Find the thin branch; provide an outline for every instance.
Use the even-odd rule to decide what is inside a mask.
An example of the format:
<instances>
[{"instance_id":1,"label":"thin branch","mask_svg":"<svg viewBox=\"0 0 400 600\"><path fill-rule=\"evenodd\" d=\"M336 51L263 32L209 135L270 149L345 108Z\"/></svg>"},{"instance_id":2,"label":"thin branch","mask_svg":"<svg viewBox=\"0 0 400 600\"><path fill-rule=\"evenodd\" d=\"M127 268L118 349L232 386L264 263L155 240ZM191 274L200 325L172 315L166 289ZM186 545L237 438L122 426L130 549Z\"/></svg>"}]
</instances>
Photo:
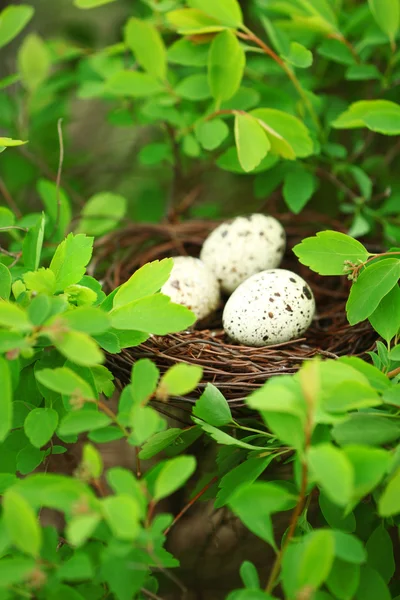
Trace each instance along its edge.
<instances>
[{"instance_id":1,"label":"thin branch","mask_svg":"<svg viewBox=\"0 0 400 600\"><path fill-rule=\"evenodd\" d=\"M170 526L164 531L164 535L168 534L172 528L191 507L218 479L215 475L200 491L200 492L193 497L183 508L174 519Z\"/></svg>"},{"instance_id":2,"label":"thin branch","mask_svg":"<svg viewBox=\"0 0 400 600\"><path fill-rule=\"evenodd\" d=\"M322 132L322 126L311 102L292 69L262 40L250 30L246 28L246 33L236 32L237 36L243 39L252 41L256 44L279 65L289 78L301 98L306 106L311 117L318 130Z\"/></svg>"},{"instance_id":3,"label":"thin branch","mask_svg":"<svg viewBox=\"0 0 400 600\"><path fill-rule=\"evenodd\" d=\"M63 119L59 118L57 123L57 127L59 143L60 152L59 153L59 162L56 180L56 191L57 207L56 216L53 229L49 236L49 241L53 237L57 230L59 224L61 212L61 200L60 189L62 170L64 158L64 148L62 128L62 123Z\"/></svg>"},{"instance_id":4,"label":"thin branch","mask_svg":"<svg viewBox=\"0 0 400 600\"><path fill-rule=\"evenodd\" d=\"M351 200L356 200L359 196L355 192L344 183L335 176L334 174L319 167L316 170L316 174L325 179L329 181L336 187L345 193Z\"/></svg>"},{"instance_id":5,"label":"thin branch","mask_svg":"<svg viewBox=\"0 0 400 600\"><path fill-rule=\"evenodd\" d=\"M11 195L2 178L0 178L0 191L6 202L10 208L18 218L22 218L22 214L12 196Z\"/></svg>"},{"instance_id":6,"label":"thin branch","mask_svg":"<svg viewBox=\"0 0 400 600\"><path fill-rule=\"evenodd\" d=\"M161 597L148 590L144 588L141 588L140 592L152 600L163 600Z\"/></svg>"}]
</instances>

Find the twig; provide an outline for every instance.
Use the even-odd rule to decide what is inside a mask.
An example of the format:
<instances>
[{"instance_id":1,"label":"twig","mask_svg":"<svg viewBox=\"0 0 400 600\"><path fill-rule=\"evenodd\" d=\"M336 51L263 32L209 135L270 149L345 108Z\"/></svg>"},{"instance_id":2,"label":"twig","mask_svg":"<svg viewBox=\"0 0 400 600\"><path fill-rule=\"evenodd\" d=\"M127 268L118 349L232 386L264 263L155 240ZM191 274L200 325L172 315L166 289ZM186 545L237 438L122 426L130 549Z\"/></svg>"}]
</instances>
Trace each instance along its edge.
<instances>
[{"instance_id":1,"label":"twig","mask_svg":"<svg viewBox=\"0 0 400 600\"><path fill-rule=\"evenodd\" d=\"M295 74L289 66L262 40L250 30L246 28L246 33L236 32L237 36L243 39L252 41L257 45L280 66L289 78L301 98L306 106L311 117L318 130L322 132L322 127L319 119L310 100L306 94Z\"/></svg>"},{"instance_id":2,"label":"twig","mask_svg":"<svg viewBox=\"0 0 400 600\"><path fill-rule=\"evenodd\" d=\"M169 123L165 123L166 130L168 134L170 141L173 154L173 170L169 196L166 208L166 218L168 222L173 222L175 219L175 199L177 191L182 180L182 168L181 159L179 151L179 146L177 142L174 129Z\"/></svg>"},{"instance_id":3,"label":"twig","mask_svg":"<svg viewBox=\"0 0 400 600\"><path fill-rule=\"evenodd\" d=\"M22 214L13 198L7 188L2 178L0 178L0 191L4 198L6 202L10 208L18 218L22 218Z\"/></svg>"},{"instance_id":4,"label":"twig","mask_svg":"<svg viewBox=\"0 0 400 600\"><path fill-rule=\"evenodd\" d=\"M62 129L62 123L63 119L59 118L57 123L57 127L59 142L59 146L60 150L59 155L59 162L56 180L56 195L57 203L56 216L53 228L49 236L49 241L53 237L57 230L59 223L61 211L61 204L60 187L61 181L62 169L64 158L64 147Z\"/></svg>"},{"instance_id":5,"label":"twig","mask_svg":"<svg viewBox=\"0 0 400 600\"><path fill-rule=\"evenodd\" d=\"M161 597L146 589L145 588L141 588L141 593L145 595L152 600L163 600Z\"/></svg>"},{"instance_id":6,"label":"twig","mask_svg":"<svg viewBox=\"0 0 400 600\"><path fill-rule=\"evenodd\" d=\"M174 519L170 526L164 531L164 535L168 534L172 528L191 507L218 479L215 475L200 491L200 492L193 497L183 508Z\"/></svg>"},{"instance_id":7,"label":"twig","mask_svg":"<svg viewBox=\"0 0 400 600\"><path fill-rule=\"evenodd\" d=\"M345 193L351 200L355 200L358 196L355 192L344 183L335 176L334 174L319 167L316 170L316 174L325 179L329 181L336 187Z\"/></svg>"},{"instance_id":8,"label":"twig","mask_svg":"<svg viewBox=\"0 0 400 600\"><path fill-rule=\"evenodd\" d=\"M303 393L307 408L307 413L304 433L305 433L304 453L302 457L301 480L299 496L298 501L293 511L290 521L287 535L281 549L277 555L265 590L267 593L271 593L275 586L276 581L280 573L283 557L295 533L299 517L301 515L305 505L307 488L308 474L308 467L306 455L311 442L313 419L313 410L314 400L311 392L303 387Z\"/></svg>"},{"instance_id":9,"label":"twig","mask_svg":"<svg viewBox=\"0 0 400 600\"><path fill-rule=\"evenodd\" d=\"M398 367L387 373L387 377L390 379L394 378L395 377L399 374L400 374L400 367Z\"/></svg>"}]
</instances>

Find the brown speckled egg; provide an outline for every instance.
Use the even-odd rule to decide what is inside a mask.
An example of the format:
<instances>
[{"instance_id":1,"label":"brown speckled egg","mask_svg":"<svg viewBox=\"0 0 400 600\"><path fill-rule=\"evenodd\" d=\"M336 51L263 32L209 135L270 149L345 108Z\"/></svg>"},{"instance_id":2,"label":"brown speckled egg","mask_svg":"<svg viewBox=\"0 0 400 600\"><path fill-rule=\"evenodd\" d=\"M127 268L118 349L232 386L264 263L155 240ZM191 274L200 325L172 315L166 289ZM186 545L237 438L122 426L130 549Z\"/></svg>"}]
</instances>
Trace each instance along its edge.
<instances>
[{"instance_id":1,"label":"brown speckled egg","mask_svg":"<svg viewBox=\"0 0 400 600\"><path fill-rule=\"evenodd\" d=\"M200 256L201 260L214 272L224 292L229 293L233 292L241 283L254 274L267 269L278 267L281 262L286 247L286 236L283 227L275 218L261 214L254 214L244 217L238 217L231 221L222 224L212 231L205 241Z\"/></svg>"},{"instance_id":2,"label":"brown speckled egg","mask_svg":"<svg viewBox=\"0 0 400 600\"><path fill-rule=\"evenodd\" d=\"M227 301L223 314L223 327L228 336L243 345L258 347L282 343L301 337L311 324L315 311L315 302L313 294L306 281L296 274L290 271L281 269L272 269L255 274L239 286Z\"/></svg>"},{"instance_id":3,"label":"brown speckled egg","mask_svg":"<svg viewBox=\"0 0 400 600\"><path fill-rule=\"evenodd\" d=\"M172 302L186 306L196 315L197 319L203 319L211 314L218 306L220 299L220 290L218 282L215 276L209 268L199 259L187 256L173 257L174 264L169 278L160 291L171 298Z\"/></svg>"}]
</instances>

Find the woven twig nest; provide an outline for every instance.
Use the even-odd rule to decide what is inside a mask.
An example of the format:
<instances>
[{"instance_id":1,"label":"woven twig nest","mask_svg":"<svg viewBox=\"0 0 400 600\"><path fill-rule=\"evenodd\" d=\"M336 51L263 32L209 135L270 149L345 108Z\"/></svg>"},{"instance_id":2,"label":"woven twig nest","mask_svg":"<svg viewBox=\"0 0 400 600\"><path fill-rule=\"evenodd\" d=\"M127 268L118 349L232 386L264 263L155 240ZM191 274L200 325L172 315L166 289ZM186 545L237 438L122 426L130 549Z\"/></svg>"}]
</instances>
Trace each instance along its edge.
<instances>
[{"instance_id":1,"label":"woven twig nest","mask_svg":"<svg viewBox=\"0 0 400 600\"><path fill-rule=\"evenodd\" d=\"M322 222L320 216L309 214L301 218L290 215L278 215L287 232L287 250L281 267L299 273L310 285L316 298L317 312L310 328L301 339L282 344L260 348L234 345L223 332L221 322L222 308L205 330L198 325L190 331L164 336L153 336L140 346L124 350L120 355L108 355L108 366L123 385L129 381L132 366L135 361L144 357L152 359L162 372L174 364L184 362L202 366L204 373L200 389L210 381L222 391L233 409L242 406L245 397L272 376L295 373L304 361L317 355L334 358L344 355L362 356L372 349L377 337L367 322L351 327L346 320L345 305L350 285L345 277L321 277L299 263L292 251L293 246L304 238L326 228L341 229L340 223ZM204 240L209 233L218 223L214 221L199 221L195 220L176 224L134 224L99 241L96 256L97 267L109 256L113 256L113 263L103 275L107 288L112 289L128 279L136 269L149 261L169 256L184 255L198 256ZM190 410L189 404L199 396L196 392L192 397L174 398L174 404Z\"/></svg>"}]
</instances>

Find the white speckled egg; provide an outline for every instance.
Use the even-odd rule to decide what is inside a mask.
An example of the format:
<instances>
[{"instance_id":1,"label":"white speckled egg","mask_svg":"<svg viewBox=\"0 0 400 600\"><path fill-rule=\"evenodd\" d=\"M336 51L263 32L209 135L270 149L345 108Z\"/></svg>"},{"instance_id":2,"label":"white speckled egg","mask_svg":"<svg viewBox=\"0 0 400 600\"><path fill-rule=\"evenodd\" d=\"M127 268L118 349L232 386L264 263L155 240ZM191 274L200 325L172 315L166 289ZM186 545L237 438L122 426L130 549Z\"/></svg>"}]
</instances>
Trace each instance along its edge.
<instances>
[{"instance_id":1,"label":"white speckled egg","mask_svg":"<svg viewBox=\"0 0 400 600\"><path fill-rule=\"evenodd\" d=\"M214 272L224 292L231 293L245 280L256 273L268 269L278 267L281 262L286 247L286 236L283 227L275 218L259 214L253 214L245 217L238 217L231 221L222 224L212 231L205 241L200 256L201 260Z\"/></svg>"},{"instance_id":2,"label":"white speckled egg","mask_svg":"<svg viewBox=\"0 0 400 600\"><path fill-rule=\"evenodd\" d=\"M239 286L227 301L223 314L223 326L226 333L234 340L244 345L258 347L286 342L301 337L311 324L315 311L315 302L313 294L307 283L298 275L288 270L280 269L272 269L255 274Z\"/></svg>"},{"instance_id":3,"label":"white speckled egg","mask_svg":"<svg viewBox=\"0 0 400 600\"><path fill-rule=\"evenodd\" d=\"M171 298L172 302L186 306L196 315L197 319L203 319L212 313L218 306L220 299L220 290L218 282L212 271L199 259L187 256L173 257L174 264L169 278L160 291Z\"/></svg>"}]
</instances>

